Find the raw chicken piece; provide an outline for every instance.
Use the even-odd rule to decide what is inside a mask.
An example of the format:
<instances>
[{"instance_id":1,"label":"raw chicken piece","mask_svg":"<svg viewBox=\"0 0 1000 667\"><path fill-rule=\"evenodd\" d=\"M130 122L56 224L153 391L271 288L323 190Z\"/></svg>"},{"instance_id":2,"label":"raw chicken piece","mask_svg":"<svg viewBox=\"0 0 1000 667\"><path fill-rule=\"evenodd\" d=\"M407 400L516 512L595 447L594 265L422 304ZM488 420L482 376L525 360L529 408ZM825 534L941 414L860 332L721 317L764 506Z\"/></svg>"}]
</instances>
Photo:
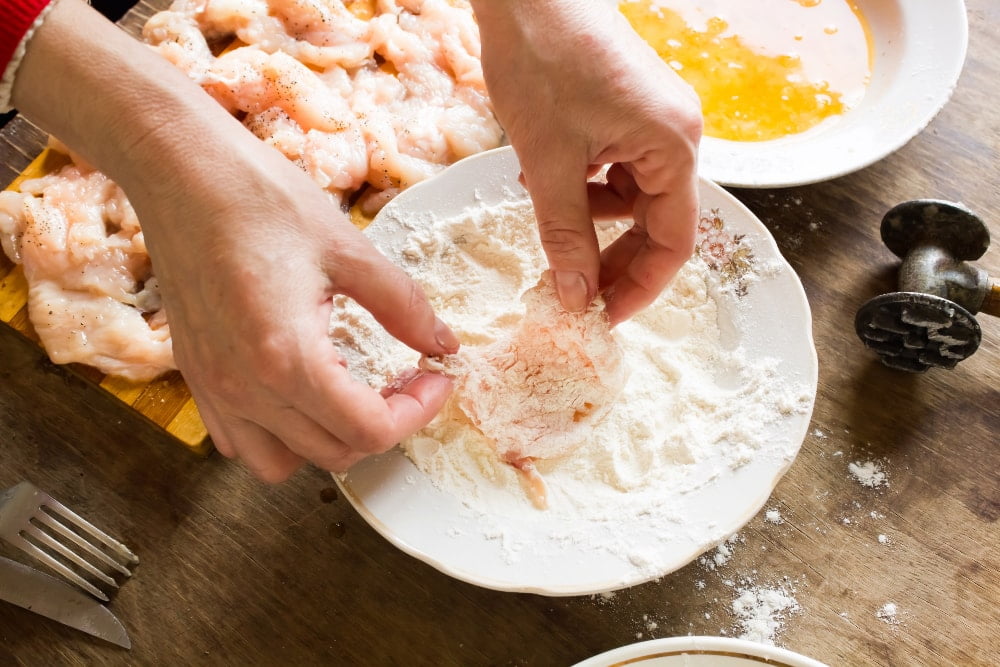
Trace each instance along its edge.
<instances>
[{"instance_id":1,"label":"raw chicken piece","mask_svg":"<svg viewBox=\"0 0 1000 667\"><path fill-rule=\"evenodd\" d=\"M209 45L197 22L192 15L179 11L163 11L152 16L143 27L143 36L146 41L155 46L161 55L198 82L213 58Z\"/></svg>"},{"instance_id":2,"label":"raw chicken piece","mask_svg":"<svg viewBox=\"0 0 1000 667\"><path fill-rule=\"evenodd\" d=\"M32 284L29 293L29 317L43 345L53 362L60 364L75 362L84 363L109 374L135 381L148 381L174 368L170 332L163 316L146 319L141 310L102 294L67 290L53 280L40 280Z\"/></svg>"},{"instance_id":3,"label":"raw chicken piece","mask_svg":"<svg viewBox=\"0 0 1000 667\"><path fill-rule=\"evenodd\" d=\"M611 410L626 381L621 349L613 334L602 300L598 299L583 313L568 313L561 307L550 272L546 271L538 284L521 296L527 312L510 338L485 347L464 349L454 356L442 359L438 367L455 378L454 396L458 406L476 427L493 442L497 455L522 473L532 501L542 509L547 505L544 484L533 463L536 459L551 459L568 455L586 439L591 428Z\"/></svg>"},{"instance_id":4,"label":"raw chicken piece","mask_svg":"<svg viewBox=\"0 0 1000 667\"><path fill-rule=\"evenodd\" d=\"M174 367L169 330L162 312L158 289L135 213L120 189L102 173L70 165L53 174L21 183L21 192L0 192L0 235L5 253L14 261L22 264L28 285L28 315L49 356L57 363L86 363L104 372L136 380L149 380Z\"/></svg>"},{"instance_id":5,"label":"raw chicken piece","mask_svg":"<svg viewBox=\"0 0 1000 667\"><path fill-rule=\"evenodd\" d=\"M258 137L279 149L341 203L360 200L366 215L372 215L402 189L436 174L454 161L501 144L502 130L494 117L483 79L478 28L468 3L461 0L385 0L345 3L340 0L176 0L169 10L152 16L143 32L146 40L236 115L245 114L244 122ZM216 57L208 45L234 37L240 41Z\"/></svg>"},{"instance_id":6,"label":"raw chicken piece","mask_svg":"<svg viewBox=\"0 0 1000 667\"><path fill-rule=\"evenodd\" d=\"M277 106L305 130L316 129L329 132L338 132L351 128L355 119L344 99L329 89L315 72L283 52L269 54L254 48L245 47L228 52L216 59L203 78L202 84L211 95L231 112L259 113Z\"/></svg>"},{"instance_id":7,"label":"raw chicken piece","mask_svg":"<svg viewBox=\"0 0 1000 667\"><path fill-rule=\"evenodd\" d=\"M202 31L209 35L234 35L244 44L258 46L269 53L282 52L309 66L320 70L335 67L352 69L364 66L373 56L370 37L371 27L369 22L359 19L338 0L206 0L203 12L187 12L197 19Z\"/></svg>"}]
</instances>

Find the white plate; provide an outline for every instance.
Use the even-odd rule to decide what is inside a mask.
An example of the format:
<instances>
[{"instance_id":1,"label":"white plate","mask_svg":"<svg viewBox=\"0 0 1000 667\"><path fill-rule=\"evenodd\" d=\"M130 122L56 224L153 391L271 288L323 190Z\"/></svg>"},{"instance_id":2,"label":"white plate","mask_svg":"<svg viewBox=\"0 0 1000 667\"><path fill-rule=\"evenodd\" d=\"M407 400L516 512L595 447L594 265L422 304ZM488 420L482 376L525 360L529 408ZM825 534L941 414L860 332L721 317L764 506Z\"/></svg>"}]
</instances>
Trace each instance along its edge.
<instances>
[{"instance_id":1,"label":"white plate","mask_svg":"<svg viewBox=\"0 0 1000 667\"><path fill-rule=\"evenodd\" d=\"M376 530L404 551L461 580L494 589L553 595L587 594L617 589L653 579L684 565L734 533L758 511L796 455L808 428L817 382L817 362L812 339L809 307L799 279L781 256L766 228L737 200L716 185L701 180L702 208L722 210L728 234L744 234L743 243L769 272L743 296L719 296L720 328L743 345L749 358L776 358L780 377L801 387L808 400L802 409L768 428L767 439L776 444L736 469L709 460L695 472L706 480L698 489L683 494L664 487L663 496L671 514L685 517L682 528L664 533L651 529L658 523L634 514L625 514L611 528L581 521L578 526L533 509L530 516L481 516L467 510L460 499L437 488L399 448L361 462L338 482L346 497ZM502 148L467 158L436 177L408 189L389 204L366 231L387 256L398 259L406 241L399 220L428 224L430 210L442 219L453 218L468 210L526 196L518 181L519 167L512 149ZM581 537L599 541L627 540L632 547L627 558L613 549L580 549Z\"/></svg>"},{"instance_id":2,"label":"white plate","mask_svg":"<svg viewBox=\"0 0 1000 667\"><path fill-rule=\"evenodd\" d=\"M780 667L826 667L823 663L785 649L744 640L718 637L675 637L640 642L606 652L579 663L574 667L611 667L628 664L638 667L752 667L764 664Z\"/></svg>"},{"instance_id":3,"label":"white plate","mask_svg":"<svg viewBox=\"0 0 1000 667\"><path fill-rule=\"evenodd\" d=\"M963 0L857 0L857 5L870 24L874 48L872 77L865 96L857 107L806 132L764 142L737 142L708 137L703 138L700 159L700 174L722 185L751 188L796 186L832 179L866 167L899 149L926 127L951 96L964 64L968 35L966 9Z\"/></svg>"}]
</instances>

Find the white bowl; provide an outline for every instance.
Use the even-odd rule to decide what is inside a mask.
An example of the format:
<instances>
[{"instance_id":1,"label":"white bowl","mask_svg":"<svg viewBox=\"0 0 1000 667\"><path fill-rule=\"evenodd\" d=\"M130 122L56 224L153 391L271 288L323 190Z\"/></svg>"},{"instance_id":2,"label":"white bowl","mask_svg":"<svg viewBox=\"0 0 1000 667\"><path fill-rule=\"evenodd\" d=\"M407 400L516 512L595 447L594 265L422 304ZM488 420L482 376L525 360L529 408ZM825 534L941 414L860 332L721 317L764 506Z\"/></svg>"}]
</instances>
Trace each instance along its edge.
<instances>
[{"instance_id":1,"label":"white bowl","mask_svg":"<svg viewBox=\"0 0 1000 667\"><path fill-rule=\"evenodd\" d=\"M966 9L963 0L857 0L857 4L870 26L874 51L872 76L866 94L858 106L807 131L773 140L756 142L738 142L709 137L703 138L700 159L700 174L722 185L753 188L797 186L835 178L866 167L897 150L924 129L949 99L956 85L964 63L968 38Z\"/></svg>"},{"instance_id":2,"label":"white bowl","mask_svg":"<svg viewBox=\"0 0 1000 667\"><path fill-rule=\"evenodd\" d=\"M613 667L627 664L637 667L759 667L763 664L784 667L826 667L823 663L785 649L744 640L719 637L699 637L691 636L659 639L637 643L611 650L579 663L573 667Z\"/></svg>"},{"instance_id":3,"label":"white bowl","mask_svg":"<svg viewBox=\"0 0 1000 667\"><path fill-rule=\"evenodd\" d=\"M572 520L525 506L525 511L511 515L469 510L462 499L439 489L399 448L361 462L336 481L356 510L381 534L404 551L458 579L492 589L558 596L604 592L648 581L680 568L733 534L757 513L796 455L808 429L817 383L817 360L812 338L810 310L800 281L782 257L766 228L749 210L720 187L701 180L702 208L722 212L726 234L735 235L767 273L739 294L729 289L718 296L720 328L753 360L772 360L778 377L802 389L805 405L764 428L767 447L736 468L723 463L719 452L697 463L691 474L702 484L694 489L663 488L655 506L644 514L631 506L607 508L621 518L611 523L586 519ZM464 159L437 176L403 192L378 215L365 232L388 257L405 267L402 254L414 227L461 215L469 210L527 197L518 180L520 168L512 148L500 148ZM685 520L666 531L658 530L660 513L668 523L679 515Z\"/></svg>"}]
</instances>

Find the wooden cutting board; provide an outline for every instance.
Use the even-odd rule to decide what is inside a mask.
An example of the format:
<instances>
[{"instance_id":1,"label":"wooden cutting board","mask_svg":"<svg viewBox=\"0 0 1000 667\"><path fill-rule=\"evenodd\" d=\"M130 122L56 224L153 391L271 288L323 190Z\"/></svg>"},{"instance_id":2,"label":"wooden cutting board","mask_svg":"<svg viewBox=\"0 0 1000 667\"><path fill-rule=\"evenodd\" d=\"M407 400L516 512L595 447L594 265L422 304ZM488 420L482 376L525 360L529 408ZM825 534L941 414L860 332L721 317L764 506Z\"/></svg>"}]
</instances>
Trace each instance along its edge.
<instances>
[{"instance_id":1,"label":"wooden cutting board","mask_svg":"<svg viewBox=\"0 0 1000 667\"><path fill-rule=\"evenodd\" d=\"M148 382L135 382L104 374L93 367L80 364L67 365L72 371L111 394L127 406L165 430L184 446L196 453L206 455L212 449L208 434L189 391L180 373L175 371ZM36 343L40 341L29 320L27 307L28 287L21 266L14 264L0 251L0 321ZM64 155L45 148L20 174L9 186L7 190L17 190L24 180L38 177L55 170L66 164L69 160Z\"/></svg>"}]
</instances>

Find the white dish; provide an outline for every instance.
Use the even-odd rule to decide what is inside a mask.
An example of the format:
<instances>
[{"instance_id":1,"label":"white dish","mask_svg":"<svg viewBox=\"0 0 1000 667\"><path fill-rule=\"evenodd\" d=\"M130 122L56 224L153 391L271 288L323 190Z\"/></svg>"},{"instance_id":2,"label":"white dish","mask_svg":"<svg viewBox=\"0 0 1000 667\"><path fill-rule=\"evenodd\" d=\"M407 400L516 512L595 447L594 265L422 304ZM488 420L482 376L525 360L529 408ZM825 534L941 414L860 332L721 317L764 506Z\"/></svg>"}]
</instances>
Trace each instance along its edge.
<instances>
[{"instance_id":1,"label":"white dish","mask_svg":"<svg viewBox=\"0 0 1000 667\"><path fill-rule=\"evenodd\" d=\"M725 217L727 234L745 235L741 242L768 271L741 296L718 296L720 328L746 349L747 357L777 359L779 377L802 387L803 408L767 428L766 439L775 445L736 469L708 460L694 472L706 480L698 489L682 494L665 487L663 498L672 515L684 516L683 525L665 535L657 532L647 516L625 515L609 529L582 521L576 526L529 507L530 516L481 516L469 511L460 498L438 489L399 448L363 461L337 481L348 500L377 531L404 551L461 580L494 589L553 595L578 595L614 590L653 579L684 565L734 533L758 511L796 455L808 428L817 382L817 361L812 339L809 306L797 276L781 256L766 228L739 201L711 182L701 180L701 193L704 210L719 209ZM389 204L365 232L391 258L398 258L406 240L398 220L429 221L428 210L442 219L453 218L468 210L527 196L518 182L519 166L511 148L501 148L467 158L436 177L408 189ZM570 534L599 541L626 540L635 547L626 557L614 549L580 549L580 540L565 539Z\"/></svg>"},{"instance_id":2,"label":"white dish","mask_svg":"<svg viewBox=\"0 0 1000 667\"><path fill-rule=\"evenodd\" d=\"M967 14L963 0L936 0L925 2L906 0L857 0L857 5L870 24L873 46L873 71L866 94L858 106L803 133L763 142L738 142L706 137L701 141L700 172L704 177L726 186L755 188L796 186L832 179L866 167L899 149L926 127L951 96L964 64L968 38Z\"/></svg>"},{"instance_id":3,"label":"white dish","mask_svg":"<svg viewBox=\"0 0 1000 667\"><path fill-rule=\"evenodd\" d=\"M719 637L695 637L691 636L660 639L637 643L611 650L579 663L574 667L613 667L627 664L639 667L752 667L764 664L782 667L826 667L823 663L785 649L744 640Z\"/></svg>"}]
</instances>

